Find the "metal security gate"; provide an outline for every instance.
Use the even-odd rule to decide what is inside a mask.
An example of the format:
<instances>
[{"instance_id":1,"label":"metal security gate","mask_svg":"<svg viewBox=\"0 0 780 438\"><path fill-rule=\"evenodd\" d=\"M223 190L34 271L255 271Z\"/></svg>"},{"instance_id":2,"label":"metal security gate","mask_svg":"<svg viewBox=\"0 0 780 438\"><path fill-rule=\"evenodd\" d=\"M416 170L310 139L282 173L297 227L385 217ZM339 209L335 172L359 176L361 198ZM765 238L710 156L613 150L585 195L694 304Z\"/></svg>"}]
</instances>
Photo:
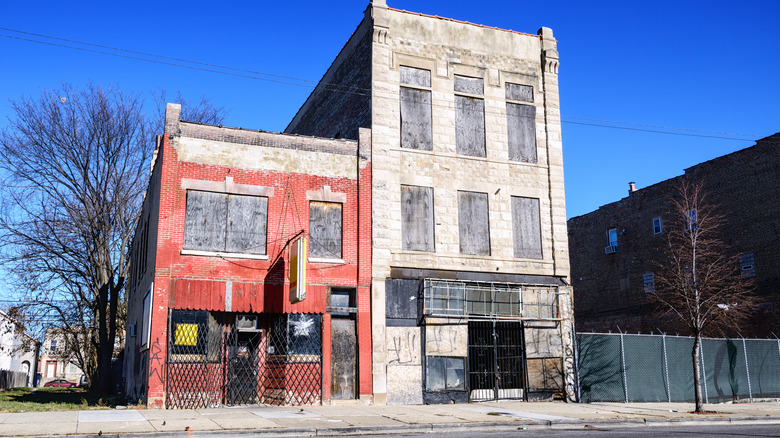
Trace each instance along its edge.
<instances>
[{"instance_id":1,"label":"metal security gate","mask_svg":"<svg viewBox=\"0 0 780 438\"><path fill-rule=\"evenodd\" d=\"M258 404L259 398L260 383L265 372L265 362L261 360L262 356L262 344L264 332L260 330L239 330L234 325L227 339L227 361L226 384L225 405Z\"/></svg>"},{"instance_id":2,"label":"metal security gate","mask_svg":"<svg viewBox=\"0 0 780 438\"><path fill-rule=\"evenodd\" d=\"M504 399L520 399L524 397L525 380L523 327L521 322L511 321L470 321L468 325L469 384L470 393L469 398L472 401L480 401Z\"/></svg>"},{"instance_id":3,"label":"metal security gate","mask_svg":"<svg viewBox=\"0 0 780 438\"><path fill-rule=\"evenodd\" d=\"M322 317L318 314L284 314L274 316L269 322L269 345L267 351L268 371L262 385L262 403L275 405L300 405L321 403L322 397Z\"/></svg>"},{"instance_id":4,"label":"metal security gate","mask_svg":"<svg viewBox=\"0 0 780 438\"><path fill-rule=\"evenodd\" d=\"M187 310L173 310L170 317L166 381L166 407L189 409L209 407L263 403L278 405L320 404L322 392L322 315L312 314L239 315L233 313L223 313Z\"/></svg>"}]
</instances>

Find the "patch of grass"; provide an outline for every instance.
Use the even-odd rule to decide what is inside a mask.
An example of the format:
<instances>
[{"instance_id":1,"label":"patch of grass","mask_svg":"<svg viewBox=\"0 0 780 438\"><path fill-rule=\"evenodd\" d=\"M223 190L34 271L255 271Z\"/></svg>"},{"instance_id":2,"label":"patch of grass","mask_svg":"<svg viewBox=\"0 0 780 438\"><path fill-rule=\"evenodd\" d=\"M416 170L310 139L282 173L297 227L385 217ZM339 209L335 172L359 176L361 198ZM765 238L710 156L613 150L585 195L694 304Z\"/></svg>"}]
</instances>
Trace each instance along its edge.
<instances>
[{"instance_id":1,"label":"patch of grass","mask_svg":"<svg viewBox=\"0 0 780 438\"><path fill-rule=\"evenodd\" d=\"M90 392L82 388L34 388L23 387L4 390L0 390L0 412L29 412L104 409L108 409L125 400L116 395L102 396Z\"/></svg>"}]
</instances>

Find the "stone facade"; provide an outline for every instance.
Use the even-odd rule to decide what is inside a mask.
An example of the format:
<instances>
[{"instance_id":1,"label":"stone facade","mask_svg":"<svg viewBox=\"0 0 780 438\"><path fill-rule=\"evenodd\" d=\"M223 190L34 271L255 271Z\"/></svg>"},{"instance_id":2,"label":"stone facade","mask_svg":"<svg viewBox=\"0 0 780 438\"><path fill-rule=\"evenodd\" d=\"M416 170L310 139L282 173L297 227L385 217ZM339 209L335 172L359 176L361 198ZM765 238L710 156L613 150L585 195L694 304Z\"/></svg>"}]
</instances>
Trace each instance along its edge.
<instances>
[{"instance_id":1,"label":"stone facade","mask_svg":"<svg viewBox=\"0 0 780 438\"><path fill-rule=\"evenodd\" d=\"M426 279L446 278L466 282L502 282L515 285L552 284L559 293L560 318L534 329L533 317L517 317L516 322L524 321L526 342L544 339L543 357L556 356L568 384L572 375L570 297L567 286L569 272L558 83L558 55L552 31L546 27L533 35L392 9L382 1L374 1L366 11L365 18L287 129L287 133L354 136L354 124L348 128L332 119L345 112L359 114L357 125L371 128L373 173L372 196L372 318L374 395L376 403L417 403L437 401L435 393L427 390L425 357L445 357L440 353L425 348L430 333L424 306L399 311L390 318L387 313L398 304L387 300L416 300L431 292L423 287ZM402 187L432 188L433 231L426 251L403 249ZM421 95L430 96L429 119L412 121L429 129L430 144L420 148L405 147L402 138L403 103L400 91L405 85L400 71L405 68L430 78L415 89ZM531 135L534 158L523 162L509 157L507 83L529 90L526 106L532 106ZM484 154L472 156L457 152L458 136L474 127L458 125L460 106L455 90L456 76L484 85L466 98L484 107ZM463 193L474 193L487 200L488 252L481 254L464 254L459 200ZM537 222L540 258L515 257L513 200L517 198L534 199L538 204ZM446 357L466 358L469 323L464 320L454 333L460 334L458 351ZM398 286L393 279L417 281L419 292L415 296L414 285ZM407 292L387 291L389 285L409 288Z\"/></svg>"},{"instance_id":2,"label":"stone facade","mask_svg":"<svg viewBox=\"0 0 780 438\"><path fill-rule=\"evenodd\" d=\"M658 257L659 243L663 244L664 217L670 217L670 198L683 178L695 183L702 182L710 200L714 201L725 216L723 239L732 249L730 256L752 255L759 306L750 323L732 335L765 337L780 332L780 251L775 243L780 231L780 151L780 133L758 141L756 145L685 169L685 174L639 190L629 191L629 196L584 215L572 218L568 222L572 276L576 305L577 331L661 331L672 333L685 331L671 321L659 321L653 315L654 306L644 290L645 275L653 273L654 260ZM609 229L617 229L617 252L605 254ZM657 235L652 221L660 217L661 230Z\"/></svg>"}]
</instances>

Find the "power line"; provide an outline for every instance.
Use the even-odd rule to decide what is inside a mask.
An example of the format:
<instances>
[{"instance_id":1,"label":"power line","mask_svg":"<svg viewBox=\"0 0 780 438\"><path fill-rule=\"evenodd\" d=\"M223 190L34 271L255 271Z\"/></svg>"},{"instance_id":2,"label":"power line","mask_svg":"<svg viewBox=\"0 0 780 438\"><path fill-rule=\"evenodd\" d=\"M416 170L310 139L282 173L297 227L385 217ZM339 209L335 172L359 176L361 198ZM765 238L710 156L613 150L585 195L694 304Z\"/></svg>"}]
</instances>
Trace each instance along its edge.
<instances>
[{"instance_id":1,"label":"power line","mask_svg":"<svg viewBox=\"0 0 780 438\"><path fill-rule=\"evenodd\" d=\"M196 61L115 47L8 28L0 27L1 30L105 49L168 60L177 62L163 61L62 44L9 35L0 35L7 38L95 53L129 59L226 75L301 87L314 88L320 84L325 90L361 96L367 96L372 93L383 97L396 98L395 94L353 86L346 86L339 84L315 81L308 79L280 75L204 62ZM672 127L571 116L562 116L561 123L615 129L673 135L739 141L756 141L760 136L756 135ZM431 107L454 109L454 102L445 104L431 102ZM484 107L484 114L502 115L503 113ZM592 121L602 123L590 123L562 120L562 118ZM637 128L607 125L603 123L641 127ZM725 135L747 137L753 137L746 139L725 137ZM686 131L693 133L667 132L671 130ZM200 67L180 63L186 63L204 66ZM215 69L230 70L225 71ZM399 96L399 100L404 100Z\"/></svg>"}]
</instances>

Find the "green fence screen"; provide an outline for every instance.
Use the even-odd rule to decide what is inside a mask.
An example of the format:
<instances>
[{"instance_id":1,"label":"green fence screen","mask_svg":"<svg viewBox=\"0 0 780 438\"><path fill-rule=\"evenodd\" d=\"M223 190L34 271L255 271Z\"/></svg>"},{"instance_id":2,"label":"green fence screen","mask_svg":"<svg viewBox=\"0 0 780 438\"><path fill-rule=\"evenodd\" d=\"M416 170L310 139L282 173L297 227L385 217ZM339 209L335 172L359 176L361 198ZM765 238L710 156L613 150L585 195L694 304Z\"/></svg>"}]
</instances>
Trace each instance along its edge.
<instances>
[{"instance_id":1,"label":"green fence screen","mask_svg":"<svg viewBox=\"0 0 780 438\"><path fill-rule=\"evenodd\" d=\"M579 396L582 402L692 402L694 398L692 352L693 338L680 336L582 333L577 335ZM719 339L705 338L702 343L700 357L702 388L705 402L712 403L741 399L772 398L780 396L780 340L746 339Z\"/></svg>"}]
</instances>

